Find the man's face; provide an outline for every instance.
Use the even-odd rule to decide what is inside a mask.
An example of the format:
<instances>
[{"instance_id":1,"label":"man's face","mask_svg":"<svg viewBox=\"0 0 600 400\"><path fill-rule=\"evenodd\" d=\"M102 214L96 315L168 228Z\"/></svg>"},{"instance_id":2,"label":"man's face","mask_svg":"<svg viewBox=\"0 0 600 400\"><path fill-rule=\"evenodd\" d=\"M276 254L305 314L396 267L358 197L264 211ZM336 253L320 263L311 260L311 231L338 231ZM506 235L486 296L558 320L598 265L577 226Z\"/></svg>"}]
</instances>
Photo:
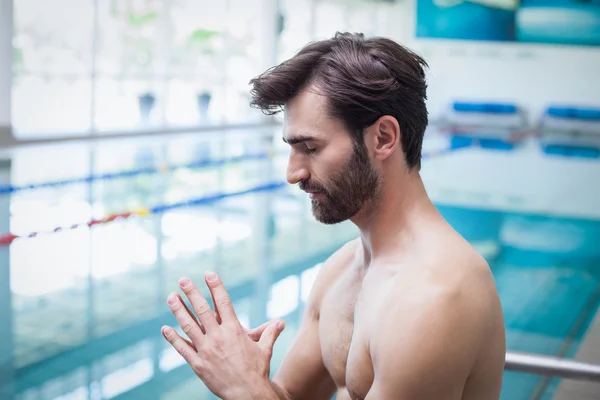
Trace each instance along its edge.
<instances>
[{"instance_id":1,"label":"man's face","mask_svg":"<svg viewBox=\"0 0 600 400\"><path fill-rule=\"evenodd\" d=\"M308 92L303 92L290 101L285 110L284 119L284 140L291 145L291 150L287 173L288 183L299 184L300 188L311 195L313 216L319 221L326 224L335 224L354 217L368 201L377 196L380 185L379 176L371 162L366 148L355 143L347 130L341 122L329 116L326 109L326 100L321 96Z\"/></svg>"}]
</instances>

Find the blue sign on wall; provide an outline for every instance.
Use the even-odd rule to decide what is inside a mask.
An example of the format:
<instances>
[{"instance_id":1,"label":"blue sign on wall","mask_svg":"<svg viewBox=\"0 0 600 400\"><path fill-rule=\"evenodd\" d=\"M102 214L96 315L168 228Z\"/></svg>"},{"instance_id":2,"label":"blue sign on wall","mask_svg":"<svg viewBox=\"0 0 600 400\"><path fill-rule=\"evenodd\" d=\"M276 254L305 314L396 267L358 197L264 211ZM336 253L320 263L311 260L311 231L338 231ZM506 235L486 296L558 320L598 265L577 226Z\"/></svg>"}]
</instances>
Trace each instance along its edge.
<instances>
[{"instance_id":1,"label":"blue sign on wall","mask_svg":"<svg viewBox=\"0 0 600 400\"><path fill-rule=\"evenodd\" d=\"M600 0L433 0L417 0L417 37L427 38L518 42L600 46Z\"/></svg>"}]
</instances>

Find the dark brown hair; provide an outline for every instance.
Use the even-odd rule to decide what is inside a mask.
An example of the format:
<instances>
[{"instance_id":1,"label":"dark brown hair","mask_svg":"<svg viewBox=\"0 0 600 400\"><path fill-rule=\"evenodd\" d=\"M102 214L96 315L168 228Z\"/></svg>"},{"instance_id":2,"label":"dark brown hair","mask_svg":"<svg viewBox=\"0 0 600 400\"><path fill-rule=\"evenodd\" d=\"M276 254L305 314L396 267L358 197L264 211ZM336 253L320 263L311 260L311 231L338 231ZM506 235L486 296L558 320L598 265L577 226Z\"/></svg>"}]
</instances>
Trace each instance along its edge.
<instances>
[{"instance_id":1,"label":"dark brown hair","mask_svg":"<svg viewBox=\"0 0 600 400\"><path fill-rule=\"evenodd\" d=\"M328 98L330 115L341 120L345 125L358 145L364 146L363 131L384 115L394 116L400 125L402 146L409 168L420 168L422 143L425 129L428 123L428 113L426 107L426 84L424 68L428 66L421 57L390 39L378 37L365 39L363 33L338 33L333 38L309 43L290 59L269 69L250 81L252 98L251 106L271 115L282 111L284 105L299 92L309 86L313 87Z\"/></svg>"}]
</instances>

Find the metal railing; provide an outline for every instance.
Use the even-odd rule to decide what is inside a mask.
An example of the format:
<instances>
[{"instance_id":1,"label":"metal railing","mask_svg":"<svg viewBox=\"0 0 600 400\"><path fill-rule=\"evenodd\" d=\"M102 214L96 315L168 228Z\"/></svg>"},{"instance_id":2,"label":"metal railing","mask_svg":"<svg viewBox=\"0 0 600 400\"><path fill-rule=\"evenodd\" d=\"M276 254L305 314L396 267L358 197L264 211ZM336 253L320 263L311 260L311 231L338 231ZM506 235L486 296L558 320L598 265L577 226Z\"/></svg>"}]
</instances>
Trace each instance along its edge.
<instances>
[{"instance_id":1,"label":"metal railing","mask_svg":"<svg viewBox=\"0 0 600 400\"><path fill-rule=\"evenodd\" d=\"M197 125L183 126L168 126L144 127L131 129L104 131L94 131L90 130L83 133L57 133L51 136L30 137L20 138L15 137L11 127L0 126L0 149L22 147L33 145L39 145L65 143L75 142L79 143L86 142L97 142L118 139L123 139L157 137L166 137L170 135L187 134L210 134L223 131L238 132L245 132L255 130L267 129L279 126L281 124L273 119L263 119L257 122L222 124Z\"/></svg>"},{"instance_id":2,"label":"metal railing","mask_svg":"<svg viewBox=\"0 0 600 400\"><path fill-rule=\"evenodd\" d=\"M505 362L505 370L515 371L534 374L576 380L592 381L600 383L600 365L582 362L564 358L516 352L507 352Z\"/></svg>"}]
</instances>

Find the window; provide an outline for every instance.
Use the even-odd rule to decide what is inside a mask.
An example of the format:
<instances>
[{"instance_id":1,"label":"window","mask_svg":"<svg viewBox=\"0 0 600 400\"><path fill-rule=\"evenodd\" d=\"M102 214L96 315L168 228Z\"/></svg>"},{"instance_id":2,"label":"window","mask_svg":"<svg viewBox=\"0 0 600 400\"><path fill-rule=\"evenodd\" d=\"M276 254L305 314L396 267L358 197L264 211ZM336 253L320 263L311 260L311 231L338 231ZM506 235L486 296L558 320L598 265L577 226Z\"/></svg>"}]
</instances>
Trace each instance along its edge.
<instances>
[{"instance_id":1,"label":"window","mask_svg":"<svg viewBox=\"0 0 600 400\"><path fill-rule=\"evenodd\" d=\"M40 4L33 0L15 2L12 121L16 137L84 135L94 132L104 133L187 126L234 124L260 121L261 113L249 107L249 80L271 65L268 60L276 49L270 45L276 34L275 28L269 32L269 20L276 16L276 1L262 0L257 3L238 0L217 3L206 0L59 0Z\"/></svg>"},{"instance_id":2,"label":"window","mask_svg":"<svg viewBox=\"0 0 600 400\"><path fill-rule=\"evenodd\" d=\"M12 114L12 123L17 137L30 136L49 136L57 133L84 134L90 129L91 103L91 87L93 15L93 4L91 0L57 0L49 2L41 2L34 0L20 0L14 2L14 12Z\"/></svg>"}]
</instances>

